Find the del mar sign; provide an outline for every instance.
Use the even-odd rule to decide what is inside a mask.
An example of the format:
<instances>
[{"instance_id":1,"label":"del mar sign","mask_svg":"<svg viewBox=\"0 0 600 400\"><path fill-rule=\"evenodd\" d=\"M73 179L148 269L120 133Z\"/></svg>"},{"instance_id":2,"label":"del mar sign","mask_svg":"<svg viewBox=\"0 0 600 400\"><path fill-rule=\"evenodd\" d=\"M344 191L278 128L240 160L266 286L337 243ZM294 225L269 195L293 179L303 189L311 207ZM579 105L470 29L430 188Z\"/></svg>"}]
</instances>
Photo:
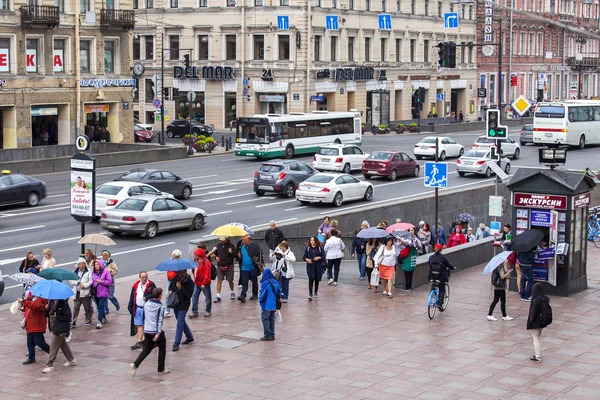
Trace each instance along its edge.
<instances>
[{"instance_id":1,"label":"del mar sign","mask_svg":"<svg viewBox=\"0 0 600 400\"><path fill-rule=\"evenodd\" d=\"M194 66L190 67L173 66L174 79L199 79L225 81L234 80L235 68L230 66L210 66L198 67Z\"/></svg>"}]
</instances>

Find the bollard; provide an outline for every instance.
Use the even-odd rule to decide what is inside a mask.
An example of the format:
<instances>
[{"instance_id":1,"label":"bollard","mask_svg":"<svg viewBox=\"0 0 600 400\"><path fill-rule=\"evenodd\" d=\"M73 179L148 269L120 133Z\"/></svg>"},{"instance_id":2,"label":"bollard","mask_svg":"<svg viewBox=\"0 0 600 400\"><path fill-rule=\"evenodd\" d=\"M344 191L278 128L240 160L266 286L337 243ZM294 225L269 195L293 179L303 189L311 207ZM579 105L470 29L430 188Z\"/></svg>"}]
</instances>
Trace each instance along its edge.
<instances>
[{"instance_id":1,"label":"bollard","mask_svg":"<svg viewBox=\"0 0 600 400\"><path fill-rule=\"evenodd\" d=\"M229 151L229 138L227 138L225 143L226 147L225 150L228 151Z\"/></svg>"},{"instance_id":2,"label":"bollard","mask_svg":"<svg viewBox=\"0 0 600 400\"><path fill-rule=\"evenodd\" d=\"M209 143L208 144L208 152L209 154L212 153L213 148L214 144L213 142Z\"/></svg>"},{"instance_id":3,"label":"bollard","mask_svg":"<svg viewBox=\"0 0 600 400\"><path fill-rule=\"evenodd\" d=\"M221 147L225 147L225 138L223 134L222 136L221 143Z\"/></svg>"},{"instance_id":4,"label":"bollard","mask_svg":"<svg viewBox=\"0 0 600 400\"><path fill-rule=\"evenodd\" d=\"M193 147L192 141L189 142L188 150L187 152L188 156L194 155L195 153L195 151Z\"/></svg>"}]
</instances>

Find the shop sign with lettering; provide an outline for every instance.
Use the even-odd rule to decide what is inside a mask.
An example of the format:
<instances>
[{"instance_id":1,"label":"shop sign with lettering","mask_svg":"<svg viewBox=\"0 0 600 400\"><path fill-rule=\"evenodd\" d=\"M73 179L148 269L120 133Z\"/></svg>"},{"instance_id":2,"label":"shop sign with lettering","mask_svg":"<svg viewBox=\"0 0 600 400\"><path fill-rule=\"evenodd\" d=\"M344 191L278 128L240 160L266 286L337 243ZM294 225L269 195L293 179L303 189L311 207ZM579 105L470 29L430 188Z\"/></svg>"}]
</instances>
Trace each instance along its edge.
<instances>
[{"instance_id":1,"label":"shop sign with lettering","mask_svg":"<svg viewBox=\"0 0 600 400\"><path fill-rule=\"evenodd\" d=\"M174 66L173 69L174 79L200 79L222 81L227 81L234 80L235 68L230 66L210 66L198 67L194 66L190 67Z\"/></svg>"},{"instance_id":2,"label":"shop sign with lettering","mask_svg":"<svg viewBox=\"0 0 600 400\"><path fill-rule=\"evenodd\" d=\"M513 205L517 207L537 208L546 209L567 210L567 196L521 193L515 192L513 196Z\"/></svg>"},{"instance_id":3,"label":"shop sign with lettering","mask_svg":"<svg viewBox=\"0 0 600 400\"><path fill-rule=\"evenodd\" d=\"M56 72L62 72L64 71L64 67L63 56L64 50L62 49L54 49L53 60L53 71Z\"/></svg>"},{"instance_id":4,"label":"shop sign with lettering","mask_svg":"<svg viewBox=\"0 0 600 400\"><path fill-rule=\"evenodd\" d=\"M80 87L92 87L96 88L113 87L134 87L136 83L134 79L80 79Z\"/></svg>"},{"instance_id":5,"label":"shop sign with lettering","mask_svg":"<svg viewBox=\"0 0 600 400\"><path fill-rule=\"evenodd\" d=\"M10 49L8 48L0 48L0 72L9 72L10 70L9 59Z\"/></svg>"},{"instance_id":6,"label":"shop sign with lettering","mask_svg":"<svg viewBox=\"0 0 600 400\"><path fill-rule=\"evenodd\" d=\"M587 207L590 205L591 201L591 193L584 193L584 194L573 196L573 208L580 208Z\"/></svg>"},{"instance_id":7,"label":"shop sign with lettering","mask_svg":"<svg viewBox=\"0 0 600 400\"><path fill-rule=\"evenodd\" d=\"M335 81L363 81L376 79L382 81L387 80L386 70L382 69L378 70L378 75L375 74L375 69L371 67L358 67L356 68L337 68L335 71Z\"/></svg>"}]
</instances>

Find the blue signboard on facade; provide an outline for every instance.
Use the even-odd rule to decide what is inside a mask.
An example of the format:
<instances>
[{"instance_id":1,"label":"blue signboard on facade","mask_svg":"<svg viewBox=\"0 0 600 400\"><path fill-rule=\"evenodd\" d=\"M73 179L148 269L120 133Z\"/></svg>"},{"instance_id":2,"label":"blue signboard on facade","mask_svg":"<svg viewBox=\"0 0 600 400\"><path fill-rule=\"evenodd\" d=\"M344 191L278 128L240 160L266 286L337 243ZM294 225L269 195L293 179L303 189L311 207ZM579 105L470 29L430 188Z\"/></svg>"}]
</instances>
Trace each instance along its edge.
<instances>
[{"instance_id":1,"label":"blue signboard on facade","mask_svg":"<svg viewBox=\"0 0 600 400\"><path fill-rule=\"evenodd\" d=\"M531 226L550 227L551 225L551 212L548 210L531 210Z\"/></svg>"},{"instance_id":2,"label":"blue signboard on facade","mask_svg":"<svg viewBox=\"0 0 600 400\"><path fill-rule=\"evenodd\" d=\"M379 30L391 30L392 28L392 24L391 15L389 14L379 14L378 16L378 20Z\"/></svg>"},{"instance_id":3,"label":"blue signboard on facade","mask_svg":"<svg viewBox=\"0 0 600 400\"><path fill-rule=\"evenodd\" d=\"M446 12L448 13L444 13L444 28L458 28L459 26L459 17L458 12Z\"/></svg>"},{"instance_id":4,"label":"blue signboard on facade","mask_svg":"<svg viewBox=\"0 0 600 400\"><path fill-rule=\"evenodd\" d=\"M278 16L277 18L278 30L289 30L289 16Z\"/></svg>"},{"instance_id":5,"label":"blue signboard on facade","mask_svg":"<svg viewBox=\"0 0 600 400\"><path fill-rule=\"evenodd\" d=\"M339 25L338 16L336 15L327 15L326 18L326 29L329 30L339 30Z\"/></svg>"}]
</instances>

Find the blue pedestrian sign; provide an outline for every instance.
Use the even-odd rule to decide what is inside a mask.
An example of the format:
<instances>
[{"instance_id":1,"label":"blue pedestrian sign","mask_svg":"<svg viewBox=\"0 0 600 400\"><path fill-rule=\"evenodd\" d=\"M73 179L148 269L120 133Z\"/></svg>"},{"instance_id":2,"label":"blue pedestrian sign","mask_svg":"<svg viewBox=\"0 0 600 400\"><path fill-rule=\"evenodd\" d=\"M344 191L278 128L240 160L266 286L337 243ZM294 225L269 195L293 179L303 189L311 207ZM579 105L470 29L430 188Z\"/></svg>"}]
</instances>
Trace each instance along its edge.
<instances>
[{"instance_id":1,"label":"blue pedestrian sign","mask_svg":"<svg viewBox=\"0 0 600 400\"><path fill-rule=\"evenodd\" d=\"M379 14L378 16L378 20L379 30L391 30L392 28L392 24L391 15L389 14Z\"/></svg>"},{"instance_id":2,"label":"blue pedestrian sign","mask_svg":"<svg viewBox=\"0 0 600 400\"><path fill-rule=\"evenodd\" d=\"M338 16L336 15L327 15L326 18L326 30L339 30L339 25Z\"/></svg>"},{"instance_id":3,"label":"blue pedestrian sign","mask_svg":"<svg viewBox=\"0 0 600 400\"><path fill-rule=\"evenodd\" d=\"M443 93L439 93L438 95L437 93L437 101L444 101L444 99L445 97Z\"/></svg>"},{"instance_id":4,"label":"blue pedestrian sign","mask_svg":"<svg viewBox=\"0 0 600 400\"><path fill-rule=\"evenodd\" d=\"M247 86L248 84L248 80L247 78L243 78L243 82L242 80L243 86Z\"/></svg>"},{"instance_id":5,"label":"blue pedestrian sign","mask_svg":"<svg viewBox=\"0 0 600 400\"><path fill-rule=\"evenodd\" d=\"M154 107L158 109L159 108L161 107L161 100L157 98L156 97L153 101L153 103Z\"/></svg>"},{"instance_id":6,"label":"blue pedestrian sign","mask_svg":"<svg viewBox=\"0 0 600 400\"><path fill-rule=\"evenodd\" d=\"M446 188L447 186L448 167L447 163L425 162L424 183L425 187L431 187Z\"/></svg>"},{"instance_id":7,"label":"blue pedestrian sign","mask_svg":"<svg viewBox=\"0 0 600 400\"><path fill-rule=\"evenodd\" d=\"M277 19L278 30L289 30L289 16L278 16Z\"/></svg>"},{"instance_id":8,"label":"blue pedestrian sign","mask_svg":"<svg viewBox=\"0 0 600 400\"><path fill-rule=\"evenodd\" d=\"M459 16L458 12L447 12L449 13L444 13L444 28L458 28L459 26Z\"/></svg>"}]
</instances>

